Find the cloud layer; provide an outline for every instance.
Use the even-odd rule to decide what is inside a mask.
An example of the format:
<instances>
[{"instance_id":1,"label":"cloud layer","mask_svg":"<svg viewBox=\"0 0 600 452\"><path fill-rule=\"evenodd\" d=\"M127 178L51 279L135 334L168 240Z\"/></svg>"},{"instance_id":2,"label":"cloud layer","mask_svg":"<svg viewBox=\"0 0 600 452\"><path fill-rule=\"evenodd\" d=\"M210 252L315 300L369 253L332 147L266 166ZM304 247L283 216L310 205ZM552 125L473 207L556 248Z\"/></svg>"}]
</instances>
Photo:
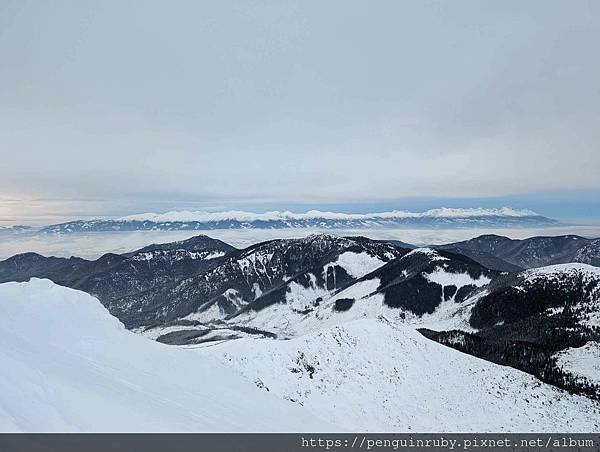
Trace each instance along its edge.
<instances>
[{"instance_id":1,"label":"cloud layer","mask_svg":"<svg viewBox=\"0 0 600 452\"><path fill-rule=\"evenodd\" d=\"M142 211L161 202L167 210L188 203L211 205L289 203L318 204L396 200L408 197L483 197L600 188L600 87L600 61L597 57L599 2L511 1L484 5L475 1L447 2L253 2L52 2L8 1L0 5L0 158L0 214L3 218L59 212L101 214Z\"/></svg>"}]
</instances>

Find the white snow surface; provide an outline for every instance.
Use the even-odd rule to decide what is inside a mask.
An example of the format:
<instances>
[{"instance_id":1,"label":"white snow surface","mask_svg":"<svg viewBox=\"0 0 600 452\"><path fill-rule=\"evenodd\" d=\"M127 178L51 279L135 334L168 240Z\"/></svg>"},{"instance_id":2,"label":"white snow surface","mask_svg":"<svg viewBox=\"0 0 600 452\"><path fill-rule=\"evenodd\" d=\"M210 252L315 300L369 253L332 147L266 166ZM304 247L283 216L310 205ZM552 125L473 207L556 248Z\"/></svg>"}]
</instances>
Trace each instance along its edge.
<instances>
[{"instance_id":1,"label":"white snow surface","mask_svg":"<svg viewBox=\"0 0 600 452\"><path fill-rule=\"evenodd\" d=\"M315 300L320 297L323 298L328 297L331 293L325 288L319 287L316 280L316 276L308 272L309 282L309 287L304 287L303 285L296 282L291 282L288 286L286 294L286 303L291 309L300 311L314 307Z\"/></svg>"},{"instance_id":2,"label":"white snow surface","mask_svg":"<svg viewBox=\"0 0 600 452\"><path fill-rule=\"evenodd\" d=\"M597 267L581 263L567 263L565 264L558 264L526 270L527 279L532 280L543 278L553 278L566 275L573 275L581 273L589 277L600 277L600 267Z\"/></svg>"},{"instance_id":3,"label":"white snow surface","mask_svg":"<svg viewBox=\"0 0 600 452\"><path fill-rule=\"evenodd\" d=\"M425 328L437 331L459 330L469 332L474 332L478 331L470 325L469 320L471 316L471 312L478 300L488 293L484 290L472 296L466 300L460 303L456 303L453 297L447 300L442 301L432 314L425 314L421 317L413 315L409 317L409 322L416 328Z\"/></svg>"},{"instance_id":4,"label":"white snow surface","mask_svg":"<svg viewBox=\"0 0 600 452\"><path fill-rule=\"evenodd\" d=\"M286 295L286 303L271 305L257 312L247 311L234 320L239 324L273 332L283 337L294 337L358 319L375 318L382 315L396 323L410 325L415 328L423 327L435 330L457 329L470 332L475 331L469 324L470 313L477 300L486 293L481 292L461 303L456 303L453 297L448 300L443 300L433 313L418 316L407 310L387 306L384 302L384 294L377 292L380 285L380 278L372 278L357 282L336 293L312 285L306 288L296 282L289 285L290 290ZM433 272L437 283L455 283L459 289L463 284L473 284L481 287L489 282L485 276L473 280L468 274L446 272L447 274ZM351 308L346 311L335 311L334 306L336 301L343 298L355 300ZM313 312L306 314L299 312L309 308L314 308ZM318 306L313 303L318 297L322 299ZM187 317L197 319L195 315Z\"/></svg>"},{"instance_id":5,"label":"white snow surface","mask_svg":"<svg viewBox=\"0 0 600 452\"><path fill-rule=\"evenodd\" d=\"M318 285L316 275L308 273L308 288L295 281L290 282L287 288L285 304L275 304L267 307L257 312L253 311L248 311L238 316L234 322L238 322L243 325L278 333L285 336L296 334L296 326L305 316L304 311L315 308L316 300L320 298L328 309L335 300L343 296L346 291L332 297L337 289L336 280L333 281L335 289L331 290ZM351 277L360 278L365 275L385 264L385 262L365 252L357 253L348 251L339 255L336 261L328 263L323 267L323 277L327 279L328 269L337 266L342 267ZM186 318L200 320L199 316L194 314ZM377 309L382 309L378 304ZM348 289L354 288L355 284ZM362 286L363 282L357 285Z\"/></svg>"},{"instance_id":6,"label":"white snow surface","mask_svg":"<svg viewBox=\"0 0 600 452\"><path fill-rule=\"evenodd\" d=\"M481 360L426 339L412 327L394 324L384 319L364 319L349 322L289 340L243 339L196 349L203 357L212 356L235 369L247 378L284 399L293 401L317 415L325 417L341 428L358 431L477 432L514 431L519 432L564 431L600 431L600 404L582 396L570 395L517 370Z\"/></svg>"},{"instance_id":7,"label":"white snow surface","mask_svg":"<svg viewBox=\"0 0 600 452\"><path fill-rule=\"evenodd\" d=\"M199 357L194 351L160 344L130 332L94 298L82 292L58 286L47 280L32 279L29 283L0 283L0 427L1 432L99 432L132 431L137 432L180 431L258 431L337 430L332 425L297 405L261 390L210 356Z\"/></svg>"},{"instance_id":8,"label":"white snow surface","mask_svg":"<svg viewBox=\"0 0 600 452\"><path fill-rule=\"evenodd\" d=\"M442 256L435 250L431 248L423 247L421 248L417 248L412 250L401 258L405 258L417 254L422 254L428 257L433 261L446 261L450 259Z\"/></svg>"},{"instance_id":9,"label":"white snow surface","mask_svg":"<svg viewBox=\"0 0 600 452\"><path fill-rule=\"evenodd\" d=\"M348 251L339 255L336 261L328 265L337 265L341 267L351 276L355 278L359 278L371 272L385 264L385 262L376 257L365 252L357 253Z\"/></svg>"},{"instance_id":10,"label":"white snow surface","mask_svg":"<svg viewBox=\"0 0 600 452\"><path fill-rule=\"evenodd\" d=\"M571 279L575 280L580 277L586 285L591 283L592 288L586 297L586 299L577 304L586 311L585 315L580 321L580 323L589 327L600 328L600 267L597 267L581 263L568 263L548 266L527 270L525 273L525 281L530 283L541 280L552 281L570 280Z\"/></svg>"},{"instance_id":11,"label":"white snow surface","mask_svg":"<svg viewBox=\"0 0 600 452\"><path fill-rule=\"evenodd\" d=\"M207 309L200 311L196 311L182 318L185 320L189 320L202 322L209 323L215 320L219 320L225 318L227 314L221 309L217 303L212 303ZM186 329L179 326L178 329ZM161 327L157 327L160 329Z\"/></svg>"},{"instance_id":12,"label":"white snow surface","mask_svg":"<svg viewBox=\"0 0 600 452\"><path fill-rule=\"evenodd\" d=\"M154 259L167 257L176 260L192 259L195 260L209 260L224 256L226 252L220 251L200 251L196 252L183 249L176 250L158 250L146 252L142 252L132 256L131 260L140 261L150 261Z\"/></svg>"},{"instance_id":13,"label":"white snow surface","mask_svg":"<svg viewBox=\"0 0 600 452\"><path fill-rule=\"evenodd\" d=\"M278 332L289 337L294 337L314 332L347 322L364 318L375 318L383 313L389 318L396 317L397 321L402 321L399 316L403 310L390 308L383 303L384 296L379 293L374 293L380 285L380 281L377 277L369 280L360 281L330 297L324 299L314 311L293 321L287 320L280 323L284 328ZM348 298L356 300L353 305L348 311L337 312L333 309L336 299ZM276 324L277 320L273 318L276 312L272 312L271 324Z\"/></svg>"},{"instance_id":14,"label":"white snow surface","mask_svg":"<svg viewBox=\"0 0 600 452\"><path fill-rule=\"evenodd\" d=\"M600 344L596 342L591 341L581 347L577 348L570 348L559 353L558 356L558 364L570 373L577 376L585 377L593 383L600 385Z\"/></svg>"},{"instance_id":15,"label":"white snow surface","mask_svg":"<svg viewBox=\"0 0 600 452\"><path fill-rule=\"evenodd\" d=\"M386 212L359 214L351 214L311 210L304 213L295 213L288 211L271 211L263 213L257 213L241 211L210 212L204 211L174 211L163 213L145 213L126 216L118 219L126 221L180 222L202 222L235 220L243 222L261 221L327 219L328 220L367 220L372 218L379 219L410 218L459 218L500 216L513 217L535 216L539 214L529 210L519 210L508 207L496 209L474 208L445 208L433 209L423 212L413 212L397 210Z\"/></svg>"},{"instance_id":16,"label":"white snow surface","mask_svg":"<svg viewBox=\"0 0 600 452\"><path fill-rule=\"evenodd\" d=\"M458 273L450 272L441 267L438 267L431 273L423 275L429 281L438 284L443 287L452 285L459 289L464 286L473 285L477 287L481 287L490 283L491 279L482 274L476 279L472 278L468 273Z\"/></svg>"}]
</instances>

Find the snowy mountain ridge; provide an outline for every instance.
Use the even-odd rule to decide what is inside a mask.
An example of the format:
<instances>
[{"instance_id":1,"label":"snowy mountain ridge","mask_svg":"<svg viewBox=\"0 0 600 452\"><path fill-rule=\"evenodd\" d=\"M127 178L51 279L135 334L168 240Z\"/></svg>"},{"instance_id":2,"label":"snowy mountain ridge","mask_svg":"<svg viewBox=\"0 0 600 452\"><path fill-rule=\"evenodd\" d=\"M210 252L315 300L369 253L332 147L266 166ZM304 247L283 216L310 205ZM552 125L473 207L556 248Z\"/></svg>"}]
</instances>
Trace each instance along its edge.
<instances>
[{"instance_id":1,"label":"snowy mountain ridge","mask_svg":"<svg viewBox=\"0 0 600 452\"><path fill-rule=\"evenodd\" d=\"M259 387L284 399L301 405L309 411L329 419L337 425L351 430L421 432L441 431L452 432L477 431L544 431L555 426L577 430L585 426L597 431L600 405L583 397L571 396L550 386L541 384L533 377L510 368L495 365L429 341L412 327L392 322L382 316L340 322L288 340L278 340L246 338L196 350L203 356L207 353L239 372Z\"/></svg>"},{"instance_id":2,"label":"snowy mountain ridge","mask_svg":"<svg viewBox=\"0 0 600 452\"><path fill-rule=\"evenodd\" d=\"M136 214L114 219L109 218L86 220L78 220L47 226L37 230L43 234L63 234L84 232L147 231L213 230L218 229L275 229L298 228L331 229L396 228L407 227L464 227L468 226L493 227L548 226L559 223L529 210L518 210L507 207L498 209L471 208L465 209L446 208L432 209L424 212L393 211L376 213L354 214L318 211L314 210L303 213L273 211L264 213L256 213L240 211L216 212L194 211L169 212L161 214L153 213Z\"/></svg>"},{"instance_id":3,"label":"snowy mountain ridge","mask_svg":"<svg viewBox=\"0 0 600 452\"><path fill-rule=\"evenodd\" d=\"M147 213L131 215L116 219L126 221L180 222L194 221L204 222L234 220L242 222L290 220L364 220L375 219L418 218L430 217L435 218L457 218L506 216L515 217L541 216L535 212L527 209L520 210L507 207L495 209L473 208L446 208L430 209L422 213L398 210L384 212L360 214L339 213L326 211L312 210L302 213L295 213L288 211L271 211L263 213L257 213L242 211L211 212L203 211L174 211L161 214L153 213Z\"/></svg>"},{"instance_id":4,"label":"snowy mountain ridge","mask_svg":"<svg viewBox=\"0 0 600 452\"><path fill-rule=\"evenodd\" d=\"M493 257L516 267L513 270L546 266L556 264L573 263L577 262L600 266L600 238L587 238L575 235L545 236L535 236L520 240L492 234L486 234L469 240L436 246L439 249L444 249L467 255L475 259L482 256Z\"/></svg>"}]
</instances>

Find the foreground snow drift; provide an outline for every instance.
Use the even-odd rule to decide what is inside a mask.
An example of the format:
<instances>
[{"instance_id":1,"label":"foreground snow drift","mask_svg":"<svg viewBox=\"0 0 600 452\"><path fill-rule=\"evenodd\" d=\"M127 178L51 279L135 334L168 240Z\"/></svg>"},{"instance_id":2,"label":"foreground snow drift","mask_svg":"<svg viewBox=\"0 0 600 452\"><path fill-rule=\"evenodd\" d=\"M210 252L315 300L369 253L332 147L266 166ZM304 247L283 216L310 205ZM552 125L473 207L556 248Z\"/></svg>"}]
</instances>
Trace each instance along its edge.
<instances>
[{"instance_id":1,"label":"foreground snow drift","mask_svg":"<svg viewBox=\"0 0 600 452\"><path fill-rule=\"evenodd\" d=\"M455 431L502 431L525 432L554 431L598 431L600 427L600 405L582 396L574 396L542 383L534 377L511 368L499 366L450 349L427 339L409 326L394 325L384 319L363 319L349 322L290 340L242 339L197 350L203 358L208 355L217 357L269 392L296 403L346 429L364 431Z\"/></svg>"},{"instance_id":2,"label":"foreground snow drift","mask_svg":"<svg viewBox=\"0 0 600 452\"><path fill-rule=\"evenodd\" d=\"M47 280L32 280L27 283L0 283L0 427L0 431L84 431L268 431L333 430L333 427L300 407L257 388L211 357L200 357L193 351L162 345L129 332L94 298L82 292L58 286Z\"/></svg>"}]
</instances>

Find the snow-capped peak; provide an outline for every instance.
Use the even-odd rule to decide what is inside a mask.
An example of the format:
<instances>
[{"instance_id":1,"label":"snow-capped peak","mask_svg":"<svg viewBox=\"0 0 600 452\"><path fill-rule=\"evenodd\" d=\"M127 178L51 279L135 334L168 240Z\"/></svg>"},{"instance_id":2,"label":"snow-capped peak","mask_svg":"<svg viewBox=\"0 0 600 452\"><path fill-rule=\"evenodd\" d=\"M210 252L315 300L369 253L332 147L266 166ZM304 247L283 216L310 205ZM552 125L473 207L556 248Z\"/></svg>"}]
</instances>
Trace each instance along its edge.
<instances>
[{"instance_id":1,"label":"snow-capped peak","mask_svg":"<svg viewBox=\"0 0 600 452\"><path fill-rule=\"evenodd\" d=\"M426 248L417 248L412 250L402 258L405 258L419 254L427 256L430 260L434 261L439 261L448 260L447 258L440 255L436 250L430 248L424 247Z\"/></svg>"},{"instance_id":2,"label":"snow-capped peak","mask_svg":"<svg viewBox=\"0 0 600 452\"><path fill-rule=\"evenodd\" d=\"M572 277L578 274L593 278L600 278L600 268L591 265L580 263L568 263L564 264L559 264L536 268L525 271L526 280L530 281L542 279L554 279L562 277Z\"/></svg>"},{"instance_id":3,"label":"snow-capped peak","mask_svg":"<svg viewBox=\"0 0 600 452\"><path fill-rule=\"evenodd\" d=\"M527 270L527 273L533 275L546 275L569 274L573 272L580 272L592 274L600 276L600 267L598 267L582 263L568 263L564 264L559 264L536 268L531 269Z\"/></svg>"},{"instance_id":4,"label":"snow-capped peak","mask_svg":"<svg viewBox=\"0 0 600 452\"><path fill-rule=\"evenodd\" d=\"M145 213L126 216L118 219L122 221L182 222L189 222L193 221L200 222L223 221L233 220L242 222L263 221L326 220L358 220L412 218L459 218L482 217L517 217L538 216L538 214L530 210L519 210L507 207L496 209L474 208L445 208L431 209L424 212L414 212L399 210L361 214L356 214L311 210L304 213L296 213L288 211L272 211L260 213L233 210L221 212L193 211L174 211L163 213Z\"/></svg>"}]
</instances>

